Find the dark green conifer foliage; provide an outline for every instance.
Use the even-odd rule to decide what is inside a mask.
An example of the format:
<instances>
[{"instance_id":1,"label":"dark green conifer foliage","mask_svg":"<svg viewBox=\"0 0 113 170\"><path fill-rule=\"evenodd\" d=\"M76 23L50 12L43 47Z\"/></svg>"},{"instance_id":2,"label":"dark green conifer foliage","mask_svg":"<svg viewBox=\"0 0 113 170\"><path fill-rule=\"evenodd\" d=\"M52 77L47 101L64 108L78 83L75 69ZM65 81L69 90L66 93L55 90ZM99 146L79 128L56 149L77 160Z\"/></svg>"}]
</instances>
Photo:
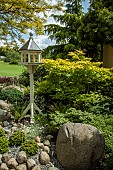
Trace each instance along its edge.
<instances>
[{"instance_id":1,"label":"dark green conifer foliage","mask_svg":"<svg viewBox=\"0 0 113 170\"><path fill-rule=\"evenodd\" d=\"M65 9L64 15L52 15L56 22L57 23L59 23L59 25L57 24L52 24L46 25L45 30L45 32L50 36L48 37L52 40L56 40L56 45L52 46L50 46L45 50L45 54L53 54L53 58L59 58L57 57L63 58L67 58L67 56L68 52L73 51L74 51L75 48L78 48L78 41L77 34L77 30L80 25L80 21L82 14L82 0L66 0L66 11Z\"/></svg>"}]
</instances>

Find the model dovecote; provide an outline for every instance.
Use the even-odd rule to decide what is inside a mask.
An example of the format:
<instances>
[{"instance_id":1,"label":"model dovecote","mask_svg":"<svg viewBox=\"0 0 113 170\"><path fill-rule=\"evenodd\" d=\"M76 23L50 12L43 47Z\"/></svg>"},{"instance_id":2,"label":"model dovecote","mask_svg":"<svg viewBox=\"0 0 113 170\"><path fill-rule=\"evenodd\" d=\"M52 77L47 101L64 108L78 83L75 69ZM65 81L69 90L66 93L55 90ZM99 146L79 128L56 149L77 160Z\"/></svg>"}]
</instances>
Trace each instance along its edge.
<instances>
[{"instance_id":1,"label":"model dovecote","mask_svg":"<svg viewBox=\"0 0 113 170\"><path fill-rule=\"evenodd\" d=\"M21 60L20 64L25 65L30 65L28 64L35 65L39 63L42 63L42 50L40 48L33 39L32 34L33 33L30 33L30 37L29 39L19 50L21 53Z\"/></svg>"},{"instance_id":2,"label":"model dovecote","mask_svg":"<svg viewBox=\"0 0 113 170\"><path fill-rule=\"evenodd\" d=\"M36 69L39 64L43 64L41 60L41 57L42 51L39 47L35 42L33 39L32 35L30 32L30 37L28 41L21 47L19 51L21 52L21 62L18 63L24 65L25 65L30 75L30 102L29 104L23 112L23 114L25 114L29 111L27 110L31 110L31 118L30 122L33 123L34 123L34 110L36 110L40 113L42 114L42 113L38 106L35 104L34 99L34 74Z\"/></svg>"}]
</instances>

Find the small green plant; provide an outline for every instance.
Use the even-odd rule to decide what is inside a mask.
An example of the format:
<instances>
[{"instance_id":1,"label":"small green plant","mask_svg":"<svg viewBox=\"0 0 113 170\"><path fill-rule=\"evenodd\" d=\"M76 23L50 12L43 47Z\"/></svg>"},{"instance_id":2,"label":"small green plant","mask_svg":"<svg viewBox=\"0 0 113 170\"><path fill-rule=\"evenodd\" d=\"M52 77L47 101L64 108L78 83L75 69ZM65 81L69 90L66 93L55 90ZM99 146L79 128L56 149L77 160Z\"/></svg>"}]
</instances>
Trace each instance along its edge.
<instances>
[{"instance_id":1,"label":"small green plant","mask_svg":"<svg viewBox=\"0 0 113 170\"><path fill-rule=\"evenodd\" d=\"M6 100L11 103L21 102L23 98L23 93L18 90L14 89L9 89L11 90L5 90L1 91L0 95L0 99L2 100Z\"/></svg>"},{"instance_id":2,"label":"small green plant","mask_svg":"<svg viewBox=\"0 0 113 170\"><path fill-rule=\"evenodd\" d=\"M23 104L19 105L18 104L14 104L13 107L12 105L10 109L11 113L14 117L15 122L19 122L18 123L24 118L25 118L26 114L24 111L26 107L25 103L23 106Z\"/></svg>"},{"instance_id":3,"label":"small green plant","mask_svg":"<svg viewBox=\"0 0 113 170\"><path fill-rule=\"evenodd\" d=\"M9 142L5 136L1 136L0 139L0 154L2 154L8 151L9 143Z\"/></svg>"},{"instance_id":4,"label":"small green plant","mask_svg":"<svg viewBox=\"0 0 113 170\"><path fill-rule=\"evenodd\" d=\"M3 129L1 127L0 129L0 137L5 136L5 133Z\"/></svg>"},{"instance_id":5,"label":"small green plant","mask_svg":"<svg viewBox=\"0 0 113 170\"><path fill-rule=\"evenodd\" d=\"M25 140L25 133L21 131L16 131L18 132L14 132L9 138L9 141L11 146L20 146Z\"/></svg>"},{"instance_id":6,"label":"small green plant","mask_svg":"<svg viewBox=\"0 0 113 170\"><path fill-rule=\"evenodd\" d=\"M27 156L30 156L36 154L38 150L38 146L36 142L33 140L27 140L22 144L21 149L22 150L26 152Z\"/></svg>"}]
</instances>

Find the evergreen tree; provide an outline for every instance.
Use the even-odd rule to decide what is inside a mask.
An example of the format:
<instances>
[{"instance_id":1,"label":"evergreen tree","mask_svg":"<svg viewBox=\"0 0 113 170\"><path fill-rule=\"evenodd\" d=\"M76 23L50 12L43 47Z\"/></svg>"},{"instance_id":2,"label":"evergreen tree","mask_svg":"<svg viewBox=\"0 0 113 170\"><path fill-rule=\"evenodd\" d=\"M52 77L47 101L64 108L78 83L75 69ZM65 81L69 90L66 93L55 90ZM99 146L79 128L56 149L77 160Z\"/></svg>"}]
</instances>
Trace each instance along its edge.
<instances>
[{"instance_id":1,"label":"evergreen tree","mask_svg":"<svg viewBox=\"0 0 113 170\"><path fill-rule=\"evenodd\" d=\"M98 0L91 0L91 4L88 13L83 16L81 21L81 25L78 30L78 33L79 43L82 49L86 49L87 55L88 55L94 59L92 60L96 60L96 58L101 61L103 60L103 49L104 45L108 43L111 44L113 43L113 37L112 39L113 31L113 13L110 9L110 6L107 6L109 1L108 0L105 4L103 0L96 1ZM97 57L98 55L98 59Z\"/></svg>"},{"instance_id":2,"label":"evergreen tree","mask_svg":"<svg viewBox=\"0 0 113 170\"><path fill-rule=\"evenodd\" d=\"M51 54L53 58L59 58L57 57L63 58L67 58L67 54L71 51L74 51L75 48L78 48L78 44L77 31L81 23L80 24L82 13L82 0L66 0L66 9L64 15L52 15L56 22L61 24L57 25L59 24L52 24L46 25L45 30L45 32L50 36L48 37L52 40L56 40L56 45L47 47L45 50L45 51L46 56L49 52Z\"/></svg>"}]
</instances>

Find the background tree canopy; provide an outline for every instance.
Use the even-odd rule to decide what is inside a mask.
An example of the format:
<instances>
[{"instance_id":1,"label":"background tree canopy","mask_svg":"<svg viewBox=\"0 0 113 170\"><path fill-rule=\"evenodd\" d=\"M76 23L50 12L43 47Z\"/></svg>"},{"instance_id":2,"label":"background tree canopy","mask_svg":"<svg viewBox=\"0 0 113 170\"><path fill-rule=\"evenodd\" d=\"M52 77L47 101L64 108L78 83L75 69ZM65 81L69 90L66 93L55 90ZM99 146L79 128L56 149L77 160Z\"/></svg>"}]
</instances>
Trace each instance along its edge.
<instances>
[{"instance_id":1,"label":"background tree canopy","mask_svg":"<svg viewBox=\"0 0 113 170\"><path fill-rule=\"evenodd\" d=\"M67 55L70 51L74 51L74 49L81 49L86 51L86 56L92 57L93 61L101 60L99 61L102 61L103 57L103 48L106 43L112 44L113 40L112 37L113 33L112 29L113 25L113 11L112 4L111 0L110 0L106 2L102 0L96 1L98 0L91 0L90 3L89 8L87 13L83 13L82 8L82 0L67 0L66 3L66 9L63 16L56 15L58 16L54 15L53 16L56 21L56 24L50 24L45 27L45 30L47 34L48 34L50 39L55 40L56 40L56 45L52 46L50 46L45 50L45 54L52 54L51 58L52 57L55 58L59 58L59 57L63 58L67 58L69 56Z\"/></svg>"},{"instance_id":2,"label":"background tree canopy","mask_svg":"<svg viewBox=\"0 0 113 170\"><path fill-rule=\"evenodd\" d=\"M62 3L60 1L56 1L56 4L54 5L53 6L52 1L38 0L17 0L19 1L13 0L1 0L0 3L0 26L1 24L0 31L0 38L6 40L8 35L10 35L13 41L14 40L17 38L22 41L21 37L21 33L27 33L26 31L27 29L31 29L35 31L37 35L38 34L42 34L43 26L44 22L45 23L47 15L47 12L53 9L55 10L55 9L59 10L61 6Z\"/></svg>"}]
</instances>

